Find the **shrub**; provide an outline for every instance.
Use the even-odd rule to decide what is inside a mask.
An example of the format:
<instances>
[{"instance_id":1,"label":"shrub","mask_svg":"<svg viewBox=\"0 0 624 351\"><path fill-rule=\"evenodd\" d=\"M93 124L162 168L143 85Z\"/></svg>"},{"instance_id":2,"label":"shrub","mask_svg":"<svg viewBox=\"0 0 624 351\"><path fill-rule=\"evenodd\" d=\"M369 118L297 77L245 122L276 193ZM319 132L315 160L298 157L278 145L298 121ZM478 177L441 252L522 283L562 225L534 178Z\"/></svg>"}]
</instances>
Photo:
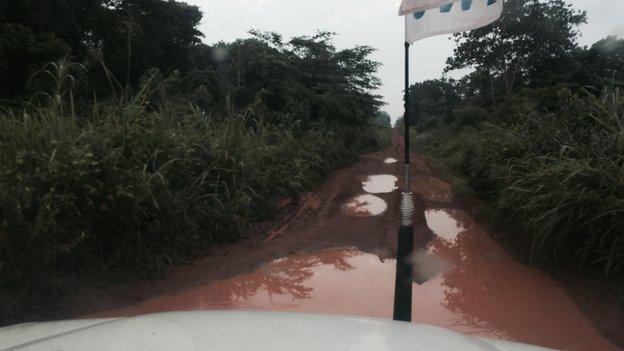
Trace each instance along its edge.
<instances>
[{"instance_id":1,"label":"shrub","mask_svg":"<svg viewBox=\"0 0 624 351\"><path fill-rule=\"evenodd\" d=\"M373 124L345 125L325 122L309 126L267 123L253 106L243 109L225 108L226 114L209 114L177 97L171 100L160 94L157 104L152 102L154 79L149 79L135 96L112 99L103 103L94 103L90 111L77 112L72 102L71 84L57 84L54 92L39 105L17 112L8 109L0 113L0 299L15 301L2 307L3 322L22 320L25 310L32 311L45 295L61 293L74 276L115 272L134 273L151 276L161 273L165 265L181 262L202 254L210 245L237 241L253 222L273 215L275 201L282 196L296 196L321 182L333 170L355 160L358 153L379 147L387 130ZM57 82L72 82L59 73ZM284 113L285 121L294 121L295 117ZM56 71L65 72L59 64Z\"/></svg>"},{"instance_id":2,"label":"shrub","mask_svg":"<svg viewBox=\"0 0 624 351\"><path fill-rule=\"evenodd\" d=\"M416 139L415 148L443 160L456 171L466 177L470 186L482 197L489 200L532 240L531 250L533 259L540 257L572 262L576 259L582 266L597 265L607 274L622 272L624 265L624 185L622 181L624 141L624 106L621 93L616 90L606 90L599 96L588 93L578 96L558 86L556 103L550 102L547 107L529 94L522 97L512 96L505 109L495 108L495 116L506 110L510 115L492 118L475 126L456 129L445 127L430 129Z\"/></svg>"}]
</instances>

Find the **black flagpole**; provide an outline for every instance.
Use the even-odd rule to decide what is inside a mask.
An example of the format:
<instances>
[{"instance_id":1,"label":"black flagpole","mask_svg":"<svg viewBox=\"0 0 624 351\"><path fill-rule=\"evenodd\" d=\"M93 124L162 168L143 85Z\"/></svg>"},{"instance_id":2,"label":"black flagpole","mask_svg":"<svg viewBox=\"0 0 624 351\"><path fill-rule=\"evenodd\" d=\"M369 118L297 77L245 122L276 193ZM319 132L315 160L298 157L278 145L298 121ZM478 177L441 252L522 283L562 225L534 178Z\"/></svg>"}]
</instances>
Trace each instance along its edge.
<instances>
[{"instance_id":1,"label":"black flagpole","mask_svg":"<svg viewBox=\"0 0 624 351\"><path fill-rule=\"evenodd\" d=\"M393 320L410 322L412 315L412 274L413 272L412 259L414 236L412 221L414 207L410 185L410 165L409 120L409 102L410 98L409 89L409 50L410 44L405 41L405 71L404 124L405 168L405 186L402 196L401 210L402 216L402 224L398 236L394 305Z\"/></svg>"}]
</instances>

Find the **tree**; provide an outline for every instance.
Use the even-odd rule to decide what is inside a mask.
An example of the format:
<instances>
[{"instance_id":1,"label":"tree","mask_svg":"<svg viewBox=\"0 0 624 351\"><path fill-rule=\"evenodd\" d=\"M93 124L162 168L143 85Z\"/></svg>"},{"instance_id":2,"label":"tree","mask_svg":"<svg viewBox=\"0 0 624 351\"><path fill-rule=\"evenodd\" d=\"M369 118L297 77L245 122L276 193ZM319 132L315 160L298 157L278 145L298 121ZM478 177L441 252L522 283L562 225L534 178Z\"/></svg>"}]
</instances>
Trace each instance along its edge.
<instances>
[{"instance_id":1,"label":"tree","mask_svg":"<svg viewBox=\"0 0 624 351\"><path fill-rule=\"evenodd\" d=\"M103 62L122 84L136 86L141 76L150 68L157 68L167 74L175 70L186 72L194 68L198 61L197 46L202 46L201 41L202 34L197 28L203 14L196 6L172 0L51 0L47 1L27 0L0 1L0 79L4 82L10 80L11 92L0 91L5 98L25 94L24 86L30 75L45 63L69 55L73 61L79 62L89 68L91 88L101 95L109 93L108 78L101 69Z\"/></svg>"},{"instance_id":2,"label":"tree","mask_svg":"<svg viewBox=\"0 0 624 351\"><path fill-rule=\"evenodd\" d=\"M423 82L414 84L410 88L410 125L416 125L421 120L433 116L441 117L447 115L460 100L460 97L455 87L456 83L452 80L448 80L443 78L443 79L428 80Z\"/></svg>"},{"instance_id":3,"label":"tree","mask_svg":"<svg viewBox=\"0 0 624 351\"><path fill-rule=\"evenodd\" d=\"M287 112L292 116L297 116L298 121L306 123L322 123L335 122L347 125L361 125L365 120L372 121L382 103L379 97L371 92L380 84L375 75L379 63L372 61L369 57L373 49L364 45L338 51L332 44L333 33L321 32L311 36L294 37L285 42L278 34L252 31L253 38L237 41L222 48L227 53L225 62L220 64L220 72L224 76L222 90L227 92L238 107L255 104L257 111L264 106L275 118L281 118L280 114Z\"/></svg>"},{"instance_id":4,"label":"tree","mask_svg":"<svg viewBox=\"0 0 624 351\"><path fill-rule=\"evenodd\" d=\"M391 125L391 119L390 115L387 112L383 111L379 111L377 114L375 119L377 123L385 127L390 127Z\"/></svg>"},{"instance_id":5,"label":"tree","mask_svg":"<svg viewBox=\"0 0 624 351\"><path fill-rule=\"evenodd\" d=\"M0 2L0 23L8 23L19 24L29 29L34 33L52 33L72 49L73 54L84 54L88 46L98 39L94 37L104 14L109 10L104 6L107 1L101 0L50 0L46 1L32 0L5 0Z\"/></svg>"},{"instance_id":6,"label":"tree","mask_svg":"<svg viewBox=\"0 0 624 351\"><path fill-rule=\"evenodd\" d=\"M168 74L175 70L186 72L193 68L193 64L191 60L193 47L201 44L201 39L203 35L197 28L202 18L202 14L198 7L175 1L149 0L121 0L109 3L110 9L103 18L103 27L96 29L102 41L100 46L95 48L101 53L101 58L119 79L129 83L134 86L146 70L152 68L157 68Z\"/></svg>"},{"instance_id":7,"label":"tree","mask_svg":"<svg viewBox=\"0 0 624 351\"><path fill-rule=\"evenodd\" d=\"M571 5L562 0L507 0L501 19L488 26L455 35L457 46L452 57L447 60L446 70L458 69L472 66L497 78L502 79L506 93L511 93L517 87L519 82L529 83L547 73L559 70L558 64L578 48L576 40L578 36L577 26L586 22L586 12L574 10Z\"/></svg>"},{"instance_id":8,"label":"tree","mask_svg":"<svg viewBox=\"0 0 624 351\"><path fill-rule=\"evenodd\" d=\"M574 70L569 70L572 72L570 80L582 86L590 86L599 87L605 84L624 84L624 39L620 39L614 36L609 36L593 44L589 49L580 51L576 59L578 63Z\"/></svg>"},{"instance_id":9,"label":"tree","mask_svg":"<svg viewBox=\"0 0 624 351\"><path fill-rule=\"evenodd\" d=\"M66 54L70 49L64 42L52 33L35 31L20 24L10 23L0 23L0 99L12 99L26 92L26 83L33 72L39 69L46 63L54 60Z\"/></svg>"}]
</instances>

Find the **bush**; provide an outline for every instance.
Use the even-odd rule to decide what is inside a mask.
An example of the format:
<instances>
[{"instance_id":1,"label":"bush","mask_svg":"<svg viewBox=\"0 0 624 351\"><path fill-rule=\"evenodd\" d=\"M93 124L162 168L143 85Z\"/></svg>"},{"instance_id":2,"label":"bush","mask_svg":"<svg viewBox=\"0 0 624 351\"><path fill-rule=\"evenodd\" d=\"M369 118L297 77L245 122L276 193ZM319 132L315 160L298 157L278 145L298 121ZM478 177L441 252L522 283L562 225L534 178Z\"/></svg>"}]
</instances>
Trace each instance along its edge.
<instances>
[{"instance_id":1,"label":"bush","mask_svg":"<svg viewBox=\"0 0 624 351\"><path fill-rule=\"evenodd\" d=\"M459 127L474 126L478 123L486 119L487 115L487 111L481 107L473 106L466 106L452 110L454 119Z\"/></svg>"},{"instance_id":2,"label":"bush","mask_svg":"<svg viewBox=\"0 0 624 351\"><path fill-rule=\"evenodd\" d=\"M550 103L547 109L537 98L512 96L504 109L496 107L488 122L457 129L445 127L421 130L422 134L416 139L415 148L441 159L468 180L468 184L479 194L490 201L504 214L503 218L510 218L532 241L532 258L542 257L571 262L576 259L583 265L598 265L607 275L624 270L624 184L622 180L624 141L624 107L621 94L616 90L605 90L599 97L588 93L578 96L559 86L555 103ZM460 113L474 121L475 113ZM497 117L502 111L507 111L510 115Z\"/></svg>"},{"instance_id":3,"label":"bush","mask_svg":"<svg viewBox=\"0 0 624 351\"><path fill-rule=\"evenodd\" d=\"M557 115L529 116L525 122L524 128L518 130L527 140L527 144L532 146L524 157L512 159L507 167L508 185L503 191L500 201L501 208L514 209L520 220L526 223L527 231L532 234L534 252L552 252L566 258L580 257L582 264L599 264L607 274L621 270L624 264L624 219L621 215L624 210L624 184L621 177L624 161L622 157L624 134L623 120L624 110L619 92L606 92L600 97L589 95L583 97L566 96L565 92L560 99L561 107Z\"/></svg>"},{"instance_id":4,"label":"bush","mask_svg":"<svg viewBox=\"0 0 624 351\"><path fill-rule=\"evenodd\" d=\"M43 94L43 101L20 112L5 109L0 112L0 289L0 300L15 301L0 307L4 323L21 320L50 294L62 293L75 277L119 272L155 276L167 265L182 262L203 254L210 245L237 241L253 222L273 216L276 200L283 196L296 196L322 182L331 171L354 161L359 153L380 147L388 138L389 131L374 124L373 119L353 125L325 122L302 125L287 111L282 113L284 123L267 123L254 104L244 109L224 108L225 113L210 114L175 95L170 99L157 88L163 86L152 77L136 95L93 104L91 109L77 112L73 103L70 73L76 66L63 62L47 67L57 83L51 94Z\"/></svg>"}]
</instances>

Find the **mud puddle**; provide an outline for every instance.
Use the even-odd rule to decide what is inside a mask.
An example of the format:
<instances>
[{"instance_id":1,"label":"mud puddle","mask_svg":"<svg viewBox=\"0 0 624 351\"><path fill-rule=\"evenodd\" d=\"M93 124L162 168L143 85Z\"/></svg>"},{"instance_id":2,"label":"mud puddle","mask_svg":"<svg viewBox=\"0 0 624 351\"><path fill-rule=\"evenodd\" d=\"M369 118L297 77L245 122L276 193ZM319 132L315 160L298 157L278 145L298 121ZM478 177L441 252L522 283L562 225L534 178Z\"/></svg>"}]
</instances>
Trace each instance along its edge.
<instances>
[{"instance_id":1,"label":"mud puddle","mask_svg":"<svg viewBox=\"0 0 624 351\"><path fill-rule=\"evenodd\" d=\"M437 236L428 249L435 257L445 259L454 266L441 275L426 283L444 291L444 296L438 303L443 309L458 318L457 323L452 328L476 328L478 334L565 350L617 350L617 348L604 339L562 288L551 279L537 270L517 262L496 243L464 212L453 209L430 209L425 212L427 225Z\"/></svg>"},{"instance_id":2,"label":"mud puddle","mask_svg":"<svg viewBox=\"0 0 624 351\"><path fill-rule=\"evenodd\" d=\"M435 209L430 209L425 211L425 216L427 225L437 236L450 242L454 242L459 234L466 230L461 222L454 218L450 211Z\"/></svg>"},{"instance_id":3,"label":"mud puddle","mask_svg":"<svg viewBox=\"0 0 624 351\"><path fill-rule=\"evenodd\" d=\"M387 164L393 164L398 162L398 160L394 158L388 158L384 160L384 163Z\"/></svg>"},{"instance_id":4,"label":"mud puddle","mask_svg":"<svg viewBox=\"0 0 624 351\"><path fill-rule=\"evenodd\" d=\"M550 279L537 271L516 262L510 257L464 213L458 210L427 210L427 223L438 236L426 247L417 249L414 258L415 272L413 317L415 322L445 327L462 333L515 341L567 350L617 350L603 339L564 291ZM395 264L394 260L381 260L378 256L351 249L331 249L312 253L289 256L272 262L252 272L147 301L131 308L108 312L99 316L137 315L163 311L217 309L281 311L355 315L391 318Z\"/></svg>"},{"instance_id":5,"label":"mud puddle","mask_svg":"<svg viewBox=\"0 0 624 351\"><path fill-rule=\"evenodd\" d=\"M367 194L353 198L347 202L344 206L345 211L348 215L356 217L367 217L376 216L381 214L385 212L387 208L387 203L382 199L373 195Z\"/></svg>"},{"instance_id":6,"label":"mud puddle","mask_svg":"<svg viewBox=\"0 0 624 351\"><path fill-rule=\"evenodd\" d=\"M398 179L396 176L383 174L384 175L371 175L366 177L362 183L363 190L368 193L375 194L383 194L390 193L398 189L397 183Z\"/></svg>"}]
</instances>

